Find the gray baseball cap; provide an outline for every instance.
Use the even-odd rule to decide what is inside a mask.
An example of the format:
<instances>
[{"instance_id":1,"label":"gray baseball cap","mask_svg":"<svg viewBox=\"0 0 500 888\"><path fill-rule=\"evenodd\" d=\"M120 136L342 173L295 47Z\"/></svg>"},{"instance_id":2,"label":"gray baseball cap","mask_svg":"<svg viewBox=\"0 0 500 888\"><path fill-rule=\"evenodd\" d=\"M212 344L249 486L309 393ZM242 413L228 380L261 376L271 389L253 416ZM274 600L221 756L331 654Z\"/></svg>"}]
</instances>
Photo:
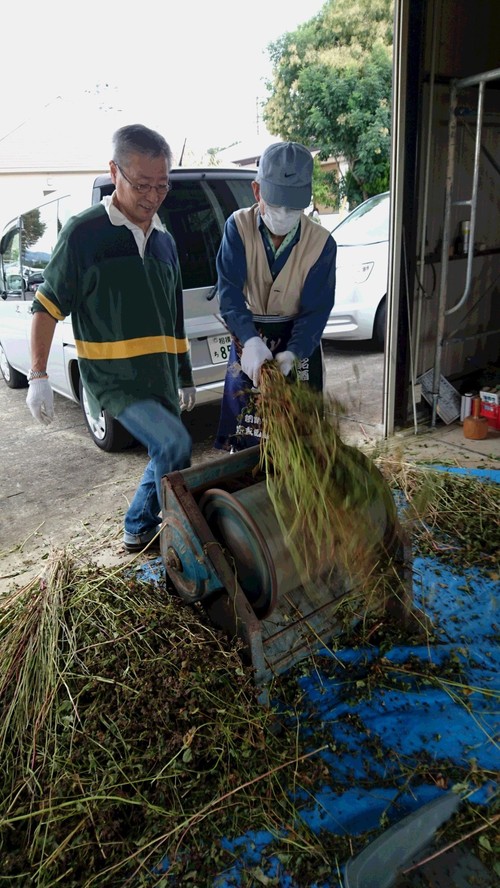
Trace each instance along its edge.
<instances>
[{"instance_id":1,"label":"gray baseball cap","mask_svg":"<svg viewBox=\"0 0 500 888\"><path fill-rule=\"evenodd\" d=\"M261 196L265 203L276 206L298 209L304 209L310 204L312 188L313 159L309 150L300 143L292 142L281 142L272 144L265 149L260 158L256 179L260 186Z\"/></svg>"}]
</instances>

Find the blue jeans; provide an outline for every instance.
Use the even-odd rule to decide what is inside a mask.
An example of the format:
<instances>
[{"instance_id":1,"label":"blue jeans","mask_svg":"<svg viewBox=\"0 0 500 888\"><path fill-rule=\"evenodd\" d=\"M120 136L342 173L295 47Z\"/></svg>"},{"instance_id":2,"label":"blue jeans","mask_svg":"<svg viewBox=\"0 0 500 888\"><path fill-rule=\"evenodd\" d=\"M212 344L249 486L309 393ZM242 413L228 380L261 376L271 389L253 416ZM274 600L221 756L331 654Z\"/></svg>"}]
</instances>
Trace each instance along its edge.
<instances>
[{"instance_id":1,"label":"blue jeans","mask_svg":"<svg viewBox=\"0 0 500 888\"><path fill-rule=\"evenodd\" d=\"M192 445L191 437L180 419L159 402L151 399L134 403L123 410L116 418L135 438L147 448L150 459L125 517L125 531L134 534L142 534L157 526L161 520L161 478L168 473L188 467L191 461Z\"/></svg>"}]
</instances>

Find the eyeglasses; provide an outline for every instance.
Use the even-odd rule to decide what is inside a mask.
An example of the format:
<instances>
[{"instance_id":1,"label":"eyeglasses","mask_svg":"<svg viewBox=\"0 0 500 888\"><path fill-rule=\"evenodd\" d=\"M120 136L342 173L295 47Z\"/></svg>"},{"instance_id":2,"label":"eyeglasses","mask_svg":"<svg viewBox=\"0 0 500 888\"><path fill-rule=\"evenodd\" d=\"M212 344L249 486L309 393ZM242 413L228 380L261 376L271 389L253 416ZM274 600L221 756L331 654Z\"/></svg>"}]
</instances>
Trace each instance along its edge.
<instances>
[{"instance_id":1,"label":"eyeglasses","mask_svg":"<svg viewBox=\"0 0 500 888\"><path fill-rule=\"evenodd\" d=\"M120 173L130 186L140 194L145 194L150 193L151 189L155 189L158 195L165 196L170 191L172 186L169 183L157 185L143 184L134 184L115 161L115 164Z\"/></svg>"}]
</instances>

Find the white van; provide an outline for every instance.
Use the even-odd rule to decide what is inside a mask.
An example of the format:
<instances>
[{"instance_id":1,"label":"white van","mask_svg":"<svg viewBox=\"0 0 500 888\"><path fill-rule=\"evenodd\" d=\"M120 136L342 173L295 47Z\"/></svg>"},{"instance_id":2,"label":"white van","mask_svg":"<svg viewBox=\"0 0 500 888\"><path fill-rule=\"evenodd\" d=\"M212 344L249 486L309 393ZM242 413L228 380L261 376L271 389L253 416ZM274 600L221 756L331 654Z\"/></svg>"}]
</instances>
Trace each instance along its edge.
<instances>
[{"instance_id":1,"label":"white van","mask_svg":"<svg viewBox=\"0 0 500 888\"><path fill-rule=\"evenodd\" d=\"M230 338L218 315L216 258L226 218L237 208L253 205L254 199L251 186L256 170L205 168L173 168L170 173L171 188L158 213L176 241L183 281L185 326L190 344L194 378L197 391L197 405L221 398ZM31 303L37 285L43 278L43 269L48 262L63 224L76 212L112 193L114 186L108 174L95 178L91 195L83 202L70 193L48 195L44 202L21 213L4 227L0 242L0 340L0 371L8 387L15 388L27 385L26 375L31 365L30 352ZM48 365L52 386L56 392L80 403L90 433L97 446L106 451L120 450L131 443L130 435L104 410L97 422L91 417L80 377L71 321L69 317L57 325Z\"/></svg>"}]
</instances>

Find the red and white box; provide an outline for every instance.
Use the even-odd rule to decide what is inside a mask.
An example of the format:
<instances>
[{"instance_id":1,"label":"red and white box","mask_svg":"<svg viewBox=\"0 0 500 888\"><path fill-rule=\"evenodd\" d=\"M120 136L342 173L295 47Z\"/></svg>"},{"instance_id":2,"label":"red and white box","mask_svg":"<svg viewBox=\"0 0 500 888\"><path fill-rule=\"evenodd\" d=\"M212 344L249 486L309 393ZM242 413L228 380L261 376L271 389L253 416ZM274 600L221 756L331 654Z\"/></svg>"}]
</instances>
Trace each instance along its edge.
<instances>
[{"instance_id":1,"label":"red and white box","mask_svg":"<svg viewBox=\"0 0 500 888\"><path fill-rule=\"evenodd\" d=\"M481 402L480 415L486 418L489 426L500 431L500 390L497 386L495 389L487 389L480 391L480 400Z\"/></svg>"}]
</instances>

